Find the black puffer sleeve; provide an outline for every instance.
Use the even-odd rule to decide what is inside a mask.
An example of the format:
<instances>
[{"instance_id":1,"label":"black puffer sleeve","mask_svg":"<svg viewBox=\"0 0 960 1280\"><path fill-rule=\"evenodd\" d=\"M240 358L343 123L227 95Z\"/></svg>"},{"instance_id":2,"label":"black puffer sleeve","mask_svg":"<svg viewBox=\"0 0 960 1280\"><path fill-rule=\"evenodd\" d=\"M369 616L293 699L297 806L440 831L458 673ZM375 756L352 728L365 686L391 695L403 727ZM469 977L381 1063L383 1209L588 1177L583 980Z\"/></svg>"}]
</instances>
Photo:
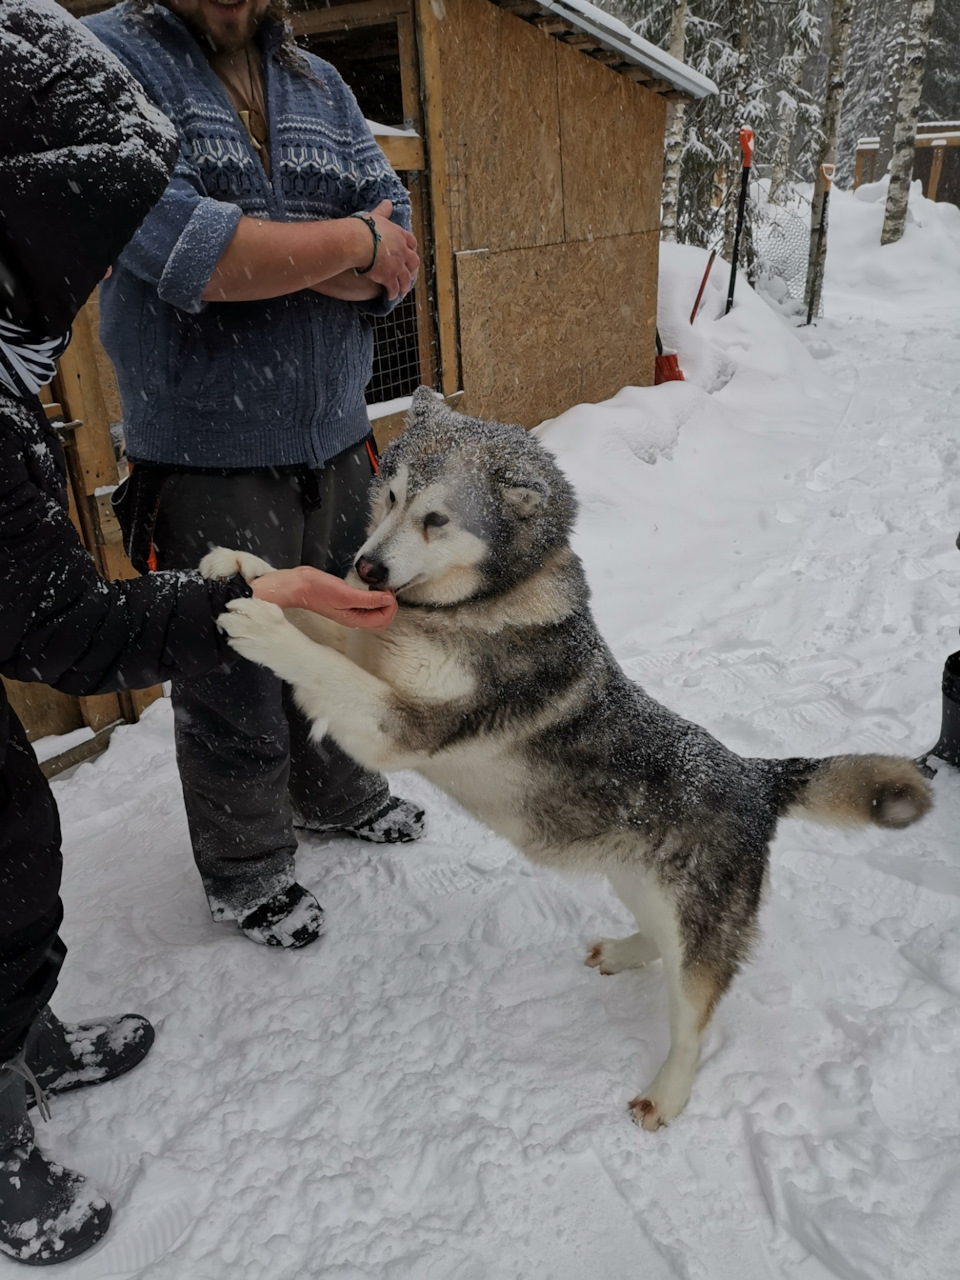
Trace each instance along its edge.
<instances>
[{"instance_id":1,"label":"black puffer sleeve","mask_svg":"<svg viewBox=\"0 0 960 1280\"><path fill-rule=\"evenodd\" d=\"M214 621L230 599L252 594L240 576L221 583L205 582L197 572L160 573L129 581L109 582L101 578L59 501L36 483L36 467L27 450L58 446L26 441L0 411L0 673L16 680L45 682L67 693L87 695L148 686L175 676L200 675L233 658Z\"/></svg>"}]
</instances>

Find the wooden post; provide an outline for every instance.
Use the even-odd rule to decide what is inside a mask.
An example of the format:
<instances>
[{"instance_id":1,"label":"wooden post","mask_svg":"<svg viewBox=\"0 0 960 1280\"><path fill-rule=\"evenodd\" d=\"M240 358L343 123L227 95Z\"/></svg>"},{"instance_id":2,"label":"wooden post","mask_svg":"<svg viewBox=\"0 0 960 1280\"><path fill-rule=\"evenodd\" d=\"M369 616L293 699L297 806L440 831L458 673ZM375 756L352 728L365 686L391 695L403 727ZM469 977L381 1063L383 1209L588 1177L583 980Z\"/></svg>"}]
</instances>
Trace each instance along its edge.
<instances>
[{"instance_id":1,"label":"wooden post","mask_svg":"<svg viewBox=\"0 0 960 1280\"><path fill-rule=\"evenodd\" d=\"M926 194L926 198L936 202L938 188L947 144L946 139L937 138L931 143L932 149L931 167Z\"/></svg>"},{"instance_id":2,"label":"wooden post","mask_svg":"<svg viewBox=\"0 0 960 1280\"><path fill-rule=\"evenodd\" d=\"M57 383L64 414L73 424L65 434L64 447L71 490L71 512L83 541L104 577L115 580L137 576L124 553L121 533L113 514L110 495L120 479L98 370L97 339L91 319L91 307L87 303L75 320L71 343L60 359ZM80 698L81 711L87 724L98 731L120 720L136 722L142 709L161 695L159 685L147 690Z\"/></svg>"},{"instance_id":3,"label":"wooden post","mask_svg":"<svg viewBox=\"0 0 960 1280\"><path fill-rule=\"evenodd\" d=\"M416 0L423 101L432 209L434 263L440 357L440 388L446 396L459 390L460 377L456 304L455 266L452 246L447 164L447 153L443 114L440 25L443 15L443 0Z\"/></svg>"},{"instance_id":4,"label":"wooden post","mask_svg":"<svg viewBox=\"0 0 960 1280\"><path fill-rule=\"evenodd\" d=\"M872 183L875 179L875 171L876 161L881 140L872 136L858 139L855 157L855 166L853 180L853 187L855 191L863 183Z\"/></svg>"},{"instance_id":5,"label":"wooden post","mask_svg":"<svg viewBox=\"0 0 960 1280\"><path fill-rule=\"evenodd\" d=\"M408 185L411 201L412 230L418 242L422 266L414 290L417 318L417 328L420 381L429 386L435 386L437 376L435 355L436 335L434 331L433 309L430 304L430 282L433 277L433 258L427 230L426 205L427 184L424 173L408 170ZM415 23L411 4L407 11L397 15L396 22L401 83L401 93L405 124L416 129L422 136L424 131L421 103L421 79L418 65Z\"/></svg>"}]
</instances>

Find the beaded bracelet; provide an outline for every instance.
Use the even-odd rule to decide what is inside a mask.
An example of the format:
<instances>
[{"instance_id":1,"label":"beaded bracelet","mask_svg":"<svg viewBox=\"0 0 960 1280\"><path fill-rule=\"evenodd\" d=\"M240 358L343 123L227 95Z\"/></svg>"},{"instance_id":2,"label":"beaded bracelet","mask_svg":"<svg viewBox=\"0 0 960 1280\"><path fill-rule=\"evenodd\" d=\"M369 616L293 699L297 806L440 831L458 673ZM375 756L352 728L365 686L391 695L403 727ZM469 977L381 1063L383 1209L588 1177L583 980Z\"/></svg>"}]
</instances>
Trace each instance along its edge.
<instances>
[{"instance_id":1,"label":"beaded bracelet","mask_svg":"<svg viewBox=\"0 0 960 1280\"><path fill-rule=\"evenodd\" d=\"M348 216L362 220L369 228L373 237L374 244L372 260L366 268L354 268L355 274L362 275L369 273L373 268L376 262L379 245L381 241L381 236L376 227L376 224L372 216L362 212L356 212Z\"/></svg>"}]
</instances>

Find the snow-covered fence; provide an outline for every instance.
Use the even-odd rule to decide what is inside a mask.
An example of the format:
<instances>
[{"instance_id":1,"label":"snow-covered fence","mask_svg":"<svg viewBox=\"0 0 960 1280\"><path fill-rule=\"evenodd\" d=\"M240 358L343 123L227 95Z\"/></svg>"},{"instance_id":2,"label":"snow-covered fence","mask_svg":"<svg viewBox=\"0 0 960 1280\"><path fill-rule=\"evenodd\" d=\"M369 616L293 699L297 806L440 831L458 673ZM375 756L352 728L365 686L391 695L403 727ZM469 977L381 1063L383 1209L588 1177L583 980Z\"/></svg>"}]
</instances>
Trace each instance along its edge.
<instances>
[{"instance_id":1,"label":"snow-covered fence","mask_svg":"<svg viewBox=\"0 0 960 1280\"><path fill-rule=\"evenodd\" d=\"M921 180L926 198L936 201L945 201L960 205L960 121L919 122L914 147L913 180ZM880 138L866 137L858 139L854 171L854 189L865 183L876 181L883 175L877 171L877 160L880 148Z\"/></svg>"}]
</instances>

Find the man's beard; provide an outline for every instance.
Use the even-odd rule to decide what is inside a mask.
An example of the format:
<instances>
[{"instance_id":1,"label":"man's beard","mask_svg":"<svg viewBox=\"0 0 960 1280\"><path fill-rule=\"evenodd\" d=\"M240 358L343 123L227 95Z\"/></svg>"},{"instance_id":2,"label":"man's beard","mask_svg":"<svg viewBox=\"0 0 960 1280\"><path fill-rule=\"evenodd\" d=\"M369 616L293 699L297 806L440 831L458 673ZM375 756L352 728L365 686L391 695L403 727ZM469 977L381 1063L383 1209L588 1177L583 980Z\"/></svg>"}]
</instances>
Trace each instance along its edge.
<instances>
[{"instance_id":1,"label":"man's beard","mask_svg":"<svg viewBox=\"0 0 960 1280\"><path fill-rule=\"evenodd\" d=\"M242 11L240 22L233 24L226 30L215 34L204 23L184 14L178 14L202 45L216 53L235 53L251 42L266 16L265 12L258 12L255 0L248 0Z\"/></svg>"}]
</instances>

